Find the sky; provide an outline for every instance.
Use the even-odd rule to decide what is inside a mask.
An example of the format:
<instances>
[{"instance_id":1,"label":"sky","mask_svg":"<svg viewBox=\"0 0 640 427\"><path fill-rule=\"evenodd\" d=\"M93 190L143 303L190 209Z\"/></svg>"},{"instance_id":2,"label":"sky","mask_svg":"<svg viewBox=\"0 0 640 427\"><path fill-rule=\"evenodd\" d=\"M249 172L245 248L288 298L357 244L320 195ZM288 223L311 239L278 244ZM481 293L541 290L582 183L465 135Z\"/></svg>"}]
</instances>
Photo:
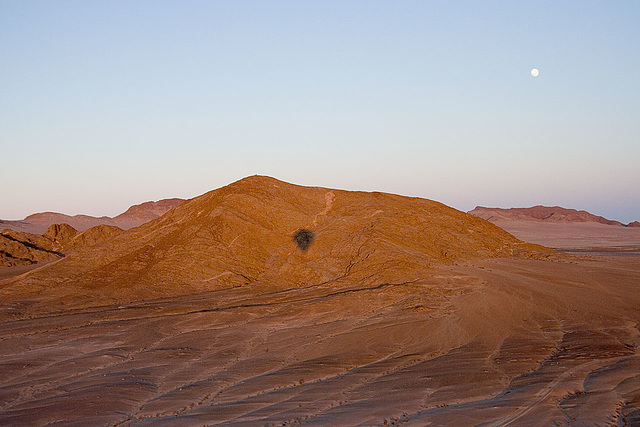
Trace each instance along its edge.
<instances>
[{"instance_id":1,"label":"sky","mask_svg":"<svg viewBox=\"0 0 640 427\"><path fill-rule=\"evenodd\" d=\"M19 219L39 211L115 216L136 203L173 197L191 198L250 175L268 175L291 183L352 190L381 191L433 199L466 212L478 205L494 207L526 207L541 204L586 210L624 223L640 219L640 5L639 1L239 1L66 1L0 0L0 219Z\"/></svg>"}]
</instances>

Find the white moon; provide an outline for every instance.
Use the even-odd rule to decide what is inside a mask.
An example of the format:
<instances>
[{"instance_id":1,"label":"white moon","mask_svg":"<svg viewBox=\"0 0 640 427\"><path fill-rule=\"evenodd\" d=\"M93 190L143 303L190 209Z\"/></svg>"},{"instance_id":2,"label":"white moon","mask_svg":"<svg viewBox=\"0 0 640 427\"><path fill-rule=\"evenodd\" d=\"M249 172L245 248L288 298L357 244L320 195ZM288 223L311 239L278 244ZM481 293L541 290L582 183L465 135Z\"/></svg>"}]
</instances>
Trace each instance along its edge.
<instances>
[{"instance_id":1,"label":"white moon","mask_svg":"<svg viewBox=\"0 0 640 427\"><path fill-rule=\"evenodd\" d=\"M533 68L531 71L531 75L534 77L537 77L539 74L539 70L537 68Z\"/></svg>"}]
</instances>

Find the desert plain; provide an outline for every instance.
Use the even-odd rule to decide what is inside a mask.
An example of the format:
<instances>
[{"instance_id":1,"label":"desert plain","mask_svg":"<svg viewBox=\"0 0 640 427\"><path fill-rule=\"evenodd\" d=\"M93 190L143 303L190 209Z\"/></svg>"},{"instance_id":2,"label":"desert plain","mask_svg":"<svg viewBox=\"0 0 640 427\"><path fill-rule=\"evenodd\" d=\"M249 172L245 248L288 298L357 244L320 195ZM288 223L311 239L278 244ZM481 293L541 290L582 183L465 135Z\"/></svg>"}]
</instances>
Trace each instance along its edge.
<instances>
[{"instance_id":1,"label":"desert plain","mask_svg":"<svg viewBox=\"0 0 640 427\"><path fill-rule=\"evenodd\" d=\"M271 425L384 426L640 425L640 257L631 248L640 246L636 227L562 223L546 234L550 224L531 222L499 227L486 220L425 199L294 185L255 175L180 204L159 217L123 232L109 233L104 239L76 240L64 257L45 263L0 268L0 425L144 426ZM298 230L310 230L314 239L303 251L292 238Z\"/></svg>"}]
</instances>

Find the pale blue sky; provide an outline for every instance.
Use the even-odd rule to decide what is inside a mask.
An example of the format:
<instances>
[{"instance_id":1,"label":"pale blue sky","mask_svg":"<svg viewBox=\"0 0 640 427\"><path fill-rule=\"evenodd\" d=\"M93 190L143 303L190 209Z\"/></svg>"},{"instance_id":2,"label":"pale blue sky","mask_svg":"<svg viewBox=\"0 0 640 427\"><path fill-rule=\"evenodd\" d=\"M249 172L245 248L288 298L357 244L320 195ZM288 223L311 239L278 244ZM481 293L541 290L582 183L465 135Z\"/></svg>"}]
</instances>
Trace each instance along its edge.
<instances>
[{"instance_id":1,"label":"pale blue sky","mask_svg":"<svg viewBox=\"0 0 640 427\"><path fill-rule=\"evenodd\" d=\"M543 204L582 209L627 223L640 217L640 1L42 1L0 1L0 219L18 219L37 211L52 210L69 214L116 215L134 203L171 197L193 197L248 175L262 174L299 184L359 190L376 190L430 198L465 211L477 206L521 207ZM541 71L537 78L529 73L534 66Z\"/></svg>"}]
</instances>

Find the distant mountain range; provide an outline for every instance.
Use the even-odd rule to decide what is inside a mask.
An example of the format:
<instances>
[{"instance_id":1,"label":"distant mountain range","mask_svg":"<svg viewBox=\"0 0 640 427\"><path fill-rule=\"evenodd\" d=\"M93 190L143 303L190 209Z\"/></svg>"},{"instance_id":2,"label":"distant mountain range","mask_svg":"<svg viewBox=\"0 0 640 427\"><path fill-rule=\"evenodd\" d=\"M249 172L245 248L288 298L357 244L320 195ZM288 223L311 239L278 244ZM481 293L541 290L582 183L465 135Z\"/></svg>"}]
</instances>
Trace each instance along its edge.
<instances>
[{"instance_id":1,"label":"distant mountain range","mask_svg":"<svg viewBox=\"0 0 640 427\"><path fill-rule=\"evenodd\" d=\"M200 240L198 235L205 225L201 217L202 212L216 212L214 221L224 221L224 227L211 231L213 241L224 240L229 247L236 243L244 247L254 247L256 242L245 241L245 235L255 236L265 234L263 229L250 231L254 225L273 222L272 216L277 213L281 216L276 222L285 224L288 217L309 217L310 212L298 212L297 201L326 195L326 206L313 219L311 229L333 208L333 200L338 191L294 186L268 177L249 177L227 187L210 192L183 206L162 222L156 221L140 232L145 237L140 244L134 243L140 236L130 234L123 238L121 248L127 250L141 245L146 248L148 235L163 235L169 230L174 230L178 235L189 234L189 238L179 243L185 250ZM127 211L115 217L95 217L84 215L71 216L59 213L47 212L30 215L21 221L0 221L0 266L27 265L57 260L72 252L114 240L125 231L159 218L170 210L183 204L184 199L173 198L131 206ZM563 223L585 224L594 223L619 228L640 227L640 223L636 221L627 225L582 211L560 207L536 206L528 208L491 208L478 206L466 215L468 221L475 216L492 222L525 241L542 244L554 247L554 240L545 239L543 230L521 230L524 225ZM340 192L341 198L348 201L352 209L373 205L381 208L367 215L377 216L376 229L389 235L408 236L407 232L390 228L380 228L380 213L400 207L414 212L404 220L409 224L431 224L420 235L437 227L442 236L453 232L440 223L432 223L434 212L444 211L455 218L455 210L427 200L420 201L424 206L413 205L412 199L406 200L397 196L367 195L351 192ZM231 280L234 276L238 280L254 275L255 271L240 271L230 274L222 265L233 265L239 254L234 253L219 261L220 265L205 273ZM458 257L467 252L474 252L471 247L457 248L453 244L459 240L468 240L471 236L458 236L456 240L444 242L441 237L429 241L443 244L433 257ZM199 243L183 256L182 261L196 258L209 250ZM481 233L473 236L490 236L496 241L508 240L510 236L496 235L496 229L482 229ZM203 264L210 264L228 250L217 246ZM178 231L172 224L193 224L189 231ZM264 254L270 254L277 248L281 249L285 242L279 242L272 249L263 248ZM236 231L229 242L222 236L232 229ZM344 230L338 234L351 237L354 230ZM465 227L471 229L480 225L470 221ZM173 267L179 263L178 259L166 262ZM162 238L151 246L162 247ZM171 275L173 270L162 271L162 275ZM226 198L230 193L234 203L230 204ZM256 267L256 271L264 270L264 266ZM294 228L281 234L287 236ZM110 258L105 253L99 259ZM176 246L172 237L170 247ZM424 251L419 251L422 257L426 256Z\"/></svg>"},{"instance_id":2,"label":"distant mountain range","mask_svg":"<svg viewBox=\"0 0 640 427\"><path fill-rule=\"evenodd\" d=\"M85 215L80 215L70 216L62 213L48 212L32 214L20 221L14 221L0 220L0 230L10 229L10 230L35 234L44 234L50 226L54 224L67 224L79 231L84 231L99 225L105 225L114 226L126 230L136 227L160 216L185 201L184 199L174 198L157 201L151 201L132 206L125 212L115 217L96 217Z\"/></svg>"},{"instance_id":3,"label":"distant mountain range","mask_svg":"<svg viewBox=\"0 0 640 427\"><path fill-rule=\"evenodd\" d=\"M507 209L499 208L493 208L478 206L468 213L495 223L517 221L531 221L553 223L584 223L591 222L614 226L635 227L640 227L640 222L636 221L626 225L618 221L607 219L601 216L594 215L586 211L582 210L569 209L556 206L552 207L539 205L534 207L524 208L511 208Z\"/></svg>"}]
</instances>

